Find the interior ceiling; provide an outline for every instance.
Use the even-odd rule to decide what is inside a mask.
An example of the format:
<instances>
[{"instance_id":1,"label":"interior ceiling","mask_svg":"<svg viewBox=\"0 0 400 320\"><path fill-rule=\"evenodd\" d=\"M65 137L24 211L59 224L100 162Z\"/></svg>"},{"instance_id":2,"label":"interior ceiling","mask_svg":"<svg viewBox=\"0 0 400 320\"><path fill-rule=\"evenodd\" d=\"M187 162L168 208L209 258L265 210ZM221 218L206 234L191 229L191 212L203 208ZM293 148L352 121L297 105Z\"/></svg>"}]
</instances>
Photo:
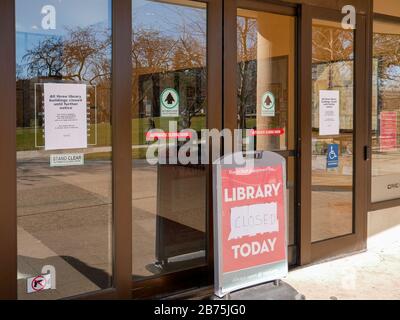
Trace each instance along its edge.
<instances>
[{"instance_id":1,"label":"interior ceiling","mask_svg":"<svg viewBox=\"0 0 400 320\"><path fill-rule=\"evenodd\" d=\"M381 20L375 20L374 23L373 29L374 33L400 35L400 24L396 23L380 21Z\"/></svg>"},{"instance_id":2,"label":"interior ceiling","mask_svg":"<svg viewBox=\"0 0 400 320\"><path fill-rule=\"evenodd\" d=\"M400 17L400 1L398 0L374 0L374 12L389 15L396 16Z\"/></svg>"}]
</instances>

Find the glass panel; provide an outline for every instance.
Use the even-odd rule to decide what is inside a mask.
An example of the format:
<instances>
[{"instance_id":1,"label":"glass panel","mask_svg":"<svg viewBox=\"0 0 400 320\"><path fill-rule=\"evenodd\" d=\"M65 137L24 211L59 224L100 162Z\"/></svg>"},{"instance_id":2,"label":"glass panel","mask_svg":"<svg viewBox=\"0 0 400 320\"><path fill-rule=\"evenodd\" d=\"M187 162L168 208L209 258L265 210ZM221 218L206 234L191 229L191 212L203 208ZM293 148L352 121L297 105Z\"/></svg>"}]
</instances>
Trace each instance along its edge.
<instances>
[{"instance_id":1,"label":"glass panel","mask_svg":"<svg viewBox=\"0 0 400 320\"><path fill-rule=\"evenodd\" d=\"M400 39L400 24L390 22L378 21L374 21L373 50L373 79L372 90L373 94L372 111L372 175L371 190L372 202L378 202L400 198L400 148L399 144L400 126L399 116L400 112L400 55L398 51L398 46Z\"/></svg>"},{"instance_id":2,"label":"glass panel","mask_svg":"<svg viewBox=\"0 0 400 320\"><path fill-rule=\"evenodd\" d=\"M353 147L354 83L353 79L354 61L354 31L342 29L340 23L317 20L313 20L312 35L312 135L312 242L320 241L353 233Z\"/></svg>"},{"instance_id":3,"label":"glass panel","mask_svg":"<svg viewBox=\"0 0 400 320\"><path fill-rule=\"evenodd\" d=\"M198 133L206 128L207 94L206 54L207 30L207 12L205 3L190 1L165 1L133 0L133 37L132 41L133 63L133 113L132 126L133 147L132 151L133 165L133 280L141 280L174 271L200 266L206 264L206 216L207 212L206 191L206 167L202 165L185 165L175 160L170 152L167 157L167 164L150 164L146 155L153 143L152 139L147 139L147 132L153 129L159 129L167 133L173 133L189 128ZM182 142L177 143L170 139L170 151L175 147L178 153Z\"/></svg>"},{"instance_id":4,"label":"glass panel","mask_svg":"<svg viewBox=\"0 0 400 320\"><path fill-rule=\"evenodd\" d=\"M294 84L295 78L295 17L285 16L263 12L238 9L237 26L237 57L238 61L237 78L238 112L238 128L245 129L253 129L252 133L255 137L255 149L260 150L294 150L296 145L295 138L295 88ZM275 30L280 30L279 34Z\"/></svg>"},{"instance_id":5,"label":"glass panel","mask_svg":"<svg viewBox=\"0 0 400 320\"><path fill-rule=\"evenodd\" d=\"M17 126L18 240L18 298L23 299L56 299L91 292L111 286L112 266L111 261L111 229L112 209L110 100L111 76L111 0L16 0ZM26 280L48 272L44 266L54 266L56 279L51 272L52 290L44 290L50 285L48 277L33 281Z\"/></svg>"},{"instance_id":6,"label":"glass panel","mask_svg":"<svg viewBox=\"0 0 400 320\"><path fill-rule=\"evenodd\" d=\"M238 62L237 73L237 92L238 128L252 130L251 134L254 139L254 146L256 150L274 151L282 151L295 150L296 143L295 128L295 17L273 14L266 12L237 9L237 58ZM287 178L289 218L289 245L295 245L295 157L287 157ZM248 138L244 132L244 143L248 143ZM266 100L270 100L267 106ZM275 30L280 30L279 34Z\"/></svg>"}]
</instances>

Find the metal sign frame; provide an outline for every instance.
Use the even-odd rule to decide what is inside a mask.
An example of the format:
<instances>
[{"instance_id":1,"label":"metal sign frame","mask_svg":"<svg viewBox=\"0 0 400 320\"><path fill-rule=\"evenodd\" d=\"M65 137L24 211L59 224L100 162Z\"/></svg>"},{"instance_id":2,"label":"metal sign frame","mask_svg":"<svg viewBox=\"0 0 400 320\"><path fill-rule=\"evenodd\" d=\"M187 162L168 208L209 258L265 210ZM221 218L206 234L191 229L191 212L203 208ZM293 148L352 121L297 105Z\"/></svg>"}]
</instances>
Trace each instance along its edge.
<instances>
[{"instance_id":1,"label":"metal sign frame","mask_svg":"<svg viewBox=\"0 0 400 320\"><path fill-rule=\"evenodd\" d=\"M215 295L221 298L228 294L245 288L272 281L279 280L287 276L288 272L288 224L286 168L286 159L276 153L270 152L255 152L246 154L244 164L236 164L235 159L244 155L240 153L227 155L215 161L213 165L213 185L215 198L214 203L214 252ZM282 165L283 199L285 222L285 237L284 241L285 251L285 259L282 261L257 266L227 273L223 273L222 264L222 211L222 170L226 169L247 168L260 168Z\"/></svg>"}]
</instances>

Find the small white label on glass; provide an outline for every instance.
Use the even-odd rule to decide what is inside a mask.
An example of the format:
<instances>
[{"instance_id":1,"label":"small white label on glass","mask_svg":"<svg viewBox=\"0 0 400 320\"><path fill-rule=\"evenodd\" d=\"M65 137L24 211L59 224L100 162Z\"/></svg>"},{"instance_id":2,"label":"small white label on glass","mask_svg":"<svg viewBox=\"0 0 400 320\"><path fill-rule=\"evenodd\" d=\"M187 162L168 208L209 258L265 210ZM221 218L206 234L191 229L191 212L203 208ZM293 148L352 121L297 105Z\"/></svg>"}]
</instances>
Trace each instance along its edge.
<instances>
[{"instance_id":1,"label":"small white label on glass","mask_svg":"<svg viewBox=\"0 0 400 320\"><path fill-rule=\"evenodd\" d=\"M53 154L55 155L50 155L50 166L53 167L77 166L84 165L84 154Z\"/></svg>"}]
</instances>

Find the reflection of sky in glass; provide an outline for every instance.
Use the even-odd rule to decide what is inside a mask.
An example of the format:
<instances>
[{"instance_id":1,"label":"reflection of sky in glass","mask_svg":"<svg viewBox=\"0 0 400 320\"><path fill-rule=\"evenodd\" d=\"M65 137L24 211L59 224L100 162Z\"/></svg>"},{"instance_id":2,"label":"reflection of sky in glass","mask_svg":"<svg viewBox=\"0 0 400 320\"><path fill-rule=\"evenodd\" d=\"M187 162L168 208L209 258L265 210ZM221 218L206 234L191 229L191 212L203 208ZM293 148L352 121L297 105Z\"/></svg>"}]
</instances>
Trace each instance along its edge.
<instances>
[{"instance_id":1,"label":"reflection of sky in glass","mask_svg":"<svg viewBox=\"0 0 400 320\"><path fill-rule=\"evenodd\" d=\"M384 33L374 33L374 60L373 58L374 66L373 74L375 87L379 85L380 90L399 90L400 86L400 55L398 52L398 44L400 41L400 36L396 34ZM379 74L379 82L378 79L378 72Z\"/></svg>"},{"instance_id":2,"label":"reflection of sky in glass","mask_svg":"<svg viewBox=\"0 0 400 320\"><path fill-rule=\"evenodd\" d=\"M23 63L22 59L26 52L47 37L56 36L62 36L66 34L66 27L85 27L93 25L101 25L103 29L111 29L111 0L16 0L16 58L18 66ZM150 0L133 0L132 11L134 29L139 28L147 30L155 30L169 37L177 38L181 35L181 31L184 26L191 26L190 33L205 45L206 12L204 4L196 3L192 6L175 5L170 3L160 3ZM40 14L44 5L52 5L56 8L57 30L43 30L41 25L44 15Z\"/></svg>"},{"instance_id":3,"label":"reflection of sky in glass","mask_svg":"<svg viewBox=\"0 0 400 320\"><path fill-rule=\"evenodd\" d=\"M101 25L101 29L111 29L111 0L16 0L16 54L17 64L22 64L22 58L28 49L32 48L39 42L47 37L56 36L62 36L66 34L66 27L85 27L95 25ZM43 30L41 25L44 15L40 14L44 5L53 5L56 9L56 20L57 26L56 30Z\"/></svg>"},{"instance_id":4,"label":"reflection of sky in glass","mask_svg":"<svg viewBox=\"0 0 400 320\"><path fill-rule=\"evenodd\" d=\"M193 26L190 30L192 35L201 39L205 38L206 15L205 4L197 3L192 6L177 5L169 3L158 3L152 0L133 0L132 12L133 26L133 32L139 28L146 30L158 31L170 37L177 38L181 35L181 31L184 26Z\"/></svg>"},{"instance_id":5,"label":"reflection of sky in glass","mask_svg":"<svg viewBox=\"0 0 400 320\"><path fill-rule=\"evenodd\" d=\"M65 32L64 27L67 26L85 26L94 25L100 23L107 23L110 28L111 16L111 0L16 0L16 24L17 32L40 33L61 35ZM42 7L46 5L53 5L57 11L57 30L42 30L41 23L43 16L41 12Z\"/></svg>"},{"instance_id":6,"label":"reflection of sky in glass","mask_svg":"<svg viewBox=\"0 0 400 320\"><path fill-rule=\"evenodd\" d=\"M385 79L379 79L381 80L379 84L383 87L390 88L394 88L398 89L399 87L400 73L400 66L398 65L392 65L385 69L386 76Z\"/></svg>"}]
</instances>

